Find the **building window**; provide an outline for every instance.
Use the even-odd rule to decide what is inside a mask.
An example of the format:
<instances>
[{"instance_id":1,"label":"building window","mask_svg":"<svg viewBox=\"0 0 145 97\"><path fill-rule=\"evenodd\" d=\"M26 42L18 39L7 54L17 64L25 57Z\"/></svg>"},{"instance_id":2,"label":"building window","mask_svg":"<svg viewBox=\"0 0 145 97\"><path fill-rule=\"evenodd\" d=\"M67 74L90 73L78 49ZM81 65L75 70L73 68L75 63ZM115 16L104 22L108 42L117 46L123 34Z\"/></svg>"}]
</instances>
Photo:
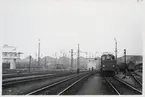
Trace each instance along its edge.
<instances>
[{"instance_id":1,"label":"building window","mask_svg":"<svg viewBox=\"0 0 145 97\"><path fill-rule=\"evenodd\" d=\"M3 52L3 57L7 57L7 52Z\"/></svg>"},{"instance_id":2,"label":"building window","mask_svg":"<svg viewBox=\"0 0 145 97\"><path fill-rule=\"evenodd\" d=\"M14 56L15 57L17 57L17 53L15 51Z\"/></svg>"}]
</instances>

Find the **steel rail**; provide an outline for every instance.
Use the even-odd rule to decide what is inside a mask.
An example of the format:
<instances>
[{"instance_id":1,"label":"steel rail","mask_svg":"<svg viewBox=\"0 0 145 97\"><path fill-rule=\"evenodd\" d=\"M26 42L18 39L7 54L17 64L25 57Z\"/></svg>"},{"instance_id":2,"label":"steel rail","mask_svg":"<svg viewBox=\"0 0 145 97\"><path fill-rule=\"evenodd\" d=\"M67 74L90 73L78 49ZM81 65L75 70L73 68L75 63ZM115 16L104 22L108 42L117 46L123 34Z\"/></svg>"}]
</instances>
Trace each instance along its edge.
<instances>
[{"instance_id":1,"label":"steel rail","mask_svg":"<svg viewBox=\"0 0 145 97\"><path fill-rule=\"evenodd\" d=\"M48 78L46 77L50 76L51 77L53 75L48 75L46 76L47 75L43 76L30 77L23 79L18 79L6 81L3 81L2 84L3 87L9 85L20 83L25 82L36 80Z\"/></svg>"},{"instance_id":2,"label":"steel rail","mask_svg":"<svg viewBox=\"0 0 145 97\"><path fill-rule=\"evenodd\" d=\"M27 77L30 78L37 77L46 76L53 75L57 75L52 73L53 74L49 73L46 73L48 74L39 74L33 75L35 74L29 75L22 75L21 77L21 75L14 77L3 78L2 80L3 82L15 80L23 79L27 79Z\"/></svg>"}]
</instances>

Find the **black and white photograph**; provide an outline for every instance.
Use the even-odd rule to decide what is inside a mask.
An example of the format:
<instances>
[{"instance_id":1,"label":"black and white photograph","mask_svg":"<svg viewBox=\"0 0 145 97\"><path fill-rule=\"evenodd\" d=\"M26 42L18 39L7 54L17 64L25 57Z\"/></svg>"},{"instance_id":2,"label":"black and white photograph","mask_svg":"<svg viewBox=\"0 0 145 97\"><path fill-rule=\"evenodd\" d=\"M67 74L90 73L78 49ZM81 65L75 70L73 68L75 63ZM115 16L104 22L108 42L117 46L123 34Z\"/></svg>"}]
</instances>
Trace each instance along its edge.
<instances>
[{"instance_id":1,"label":"black and white photograph","mask_svg":"<svg viewBox=\"0 0 145 97\"><path fill-rule=\"evenodd\" d=\"M2 49L1 56L2 61L1 66L1 96L28 95L46 96L55 95L66 95L70 96L79 95L104 95L108 96L113 95L117 96L120 95L142 96L143 94L143 34L145 31L145 16L144 7L145 1L143 0L0 0L0 31L2 34L2 44L0 45Z\"/></svg>"}]
</instances>

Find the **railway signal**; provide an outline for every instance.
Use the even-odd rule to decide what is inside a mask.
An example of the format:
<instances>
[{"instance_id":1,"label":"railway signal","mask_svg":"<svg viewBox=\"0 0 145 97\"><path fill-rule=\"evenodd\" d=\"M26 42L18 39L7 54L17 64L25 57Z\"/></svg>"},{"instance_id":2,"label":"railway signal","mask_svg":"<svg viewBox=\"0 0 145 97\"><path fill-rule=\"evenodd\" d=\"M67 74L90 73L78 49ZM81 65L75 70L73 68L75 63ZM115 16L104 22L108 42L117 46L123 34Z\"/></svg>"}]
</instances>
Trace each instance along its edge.
<instances>
[{"instance_id":1,"label":"railway signal","mask_svg":"<svg viewBox=\"0 0 145 97\"><path fill-rule=\"evenodd\" d=\"M31 66L30 68L31 65L31 61L32 57L30 54L29 59L29 73L30 71Z\"/></svg>"},{"instance_id":2,"label":"railway signal","mask_svg":"<svg viewBox=\"0 0 145 97\"><path fill-rule=\"evenodd\" d=\"M71 49L71 70L73 70L73 49Z\"/></svg>"},{"instance_id":3,"label":"railway signal","mask_svg":"<svg viewBox=\"0 0 145 97\"><path fill-rule=\"evenodd\" d=\"M124 58L125 70L125 76L124 77L126 78L128 71L128 66L126 62L126 49L124 49Z\"/></svg>"},{"instance_id":4,"label":"railway signal","mask_svg":"<svg viewBox=\"0 0 145 97\"><path fill-rule=\"evenodd\" d=\"M77 64L76 61L77 60L74 60L73 56L78 54L76 53L78 52L74 52L72 48L71 51L68 52L71 53L71 70L73 70L73 64Z\"/></svg>"},{"instance_id":5,"label":"railway signal","mask_svg":"<svg viewBox=\"0 0 145 97\"><path fill-rule=\"evenodd\" d=\"M79 54L80 52L79 47L79 43L78 45L78 51L77 64L77 72L78 74L80 70L79 69L80 63Z\"/></svg>"}]
</instances>

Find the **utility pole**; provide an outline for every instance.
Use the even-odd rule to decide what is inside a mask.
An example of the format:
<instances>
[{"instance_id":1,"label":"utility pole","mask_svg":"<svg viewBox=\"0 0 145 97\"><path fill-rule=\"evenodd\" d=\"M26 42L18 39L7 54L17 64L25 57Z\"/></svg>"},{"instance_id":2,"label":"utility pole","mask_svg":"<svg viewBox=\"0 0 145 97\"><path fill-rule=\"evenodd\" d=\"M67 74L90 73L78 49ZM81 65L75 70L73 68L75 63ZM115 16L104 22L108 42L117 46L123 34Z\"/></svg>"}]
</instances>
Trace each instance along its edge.
<instances>
[{"instance_id":1,"label":"utility pole","mask_svg":"<svg viewBox=\"0 0 145 97\"><path fill-rule=\"evenodd\" d=\"M124 62L126 65L126 49L124 49Z\"/></svg>"},{"instance_id":2,"label":"utility pole","mask_svg":"<svg viewBox=\"0 0 145 97\"><path fill-rule=\"evenodd\" d=\"M115 51L116 63L117 65L117 42L116 38L114 38L115 42Z\"/></svg>"},{"instance_id":3,"label":"utility pole","mask_svg":"<svg viewBox=\"0 0 145 97\"><path fill-rule=\"evenodd\" d=\"M71 49L71 70L73 70L73 49Z\"/></svg>"},{"instance_id":4,"label":"utility pole","mask_svg":"<svg viewBox=\"0 0 145 97\"><path fill-rule=\"evenodd\" d=\"M38 46L38 67L40 71L40 39L38 39L38 43L39 41Z\"/></svg>"},{"instance_id":5,"label":"utility pole","mask_svg":"<svg viewBox=\"0 0 145 97\"><path fill-rule=\"evenodd\" d=\"M30 73L30 69L32 56L29 56L29 71Z\"/></svg>"},{"instance_id":6,"label":"utility pole","mask_svg":"<svg viewBox=\"0 0 145 97\"><path fill-rule=\"evenodd\" d=\"M79 43L78 45L78 52L77 65L77 72L78 74L80 70L79 69L80 64L79 53L80 53L79 48Z\"/></svg>"}]
</instances>

